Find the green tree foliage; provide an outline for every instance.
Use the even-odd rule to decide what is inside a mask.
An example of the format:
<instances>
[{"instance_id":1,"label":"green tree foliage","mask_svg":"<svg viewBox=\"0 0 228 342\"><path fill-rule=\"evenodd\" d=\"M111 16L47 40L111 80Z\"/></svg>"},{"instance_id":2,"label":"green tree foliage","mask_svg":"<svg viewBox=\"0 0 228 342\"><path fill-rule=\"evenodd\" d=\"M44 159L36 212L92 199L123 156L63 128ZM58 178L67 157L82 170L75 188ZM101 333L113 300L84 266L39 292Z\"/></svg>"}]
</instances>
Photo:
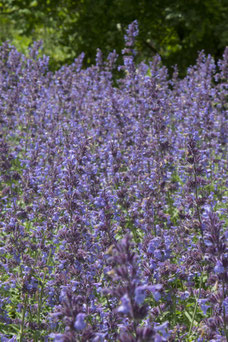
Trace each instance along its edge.
<instances>
[{"instance_id":1,"label":"green tree foliage","mask_svg":"<svg viewBox=\"0 0 228 342\"><path fill-rule=\"evenodd\" d=\"M123 47L125 30L129 23L136 19L139 23L139 35L137 41L138 58L149 60L154 54L159 53L167 67L176 63L183 72L189 64L193 64L199 50L203 49L217 58L221 56L228 41L228 0L109 0L2 0L0 4L0 41L10 40L19 48L23 50L34 40L43 39L44 43L44 52L51 56L52 67L57 67L63 63L70 62L83 51L86 53L86 64L94 62L97 47L105 54L114 49L120 54Z\"/></svg>"}]
</instances>

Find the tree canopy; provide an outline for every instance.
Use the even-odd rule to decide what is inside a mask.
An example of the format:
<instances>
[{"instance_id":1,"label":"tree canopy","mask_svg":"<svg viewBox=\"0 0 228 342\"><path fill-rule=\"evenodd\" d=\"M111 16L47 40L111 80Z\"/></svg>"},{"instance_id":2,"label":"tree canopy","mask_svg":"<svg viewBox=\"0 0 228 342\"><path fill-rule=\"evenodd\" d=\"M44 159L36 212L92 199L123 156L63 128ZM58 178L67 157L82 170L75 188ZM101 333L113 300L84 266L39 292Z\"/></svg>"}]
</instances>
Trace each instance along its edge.
<instances>
[{"instance_id":1,"label":"tree canopy","mask_svg":"<svg viewBox=\"0 0 228 342\"><path fill-rule=\"evenodd\" d=\"M212 54L215 58L219 58L228 44L228 0L222 0L120 0L2 0L0 4L0 41L10 40L21 50L25 49L34 40L44 39L44 52L51 56L51 64L54 69L62 64L72 62L81 52L85 52L86 56L85 63L88 65L94 62L97 48L100 48L105 55L114 49L120 54L124 44L124 36L126 28L133 20L137 19L139 26L139 34L137 41L138 60L149 60L157 53L161 56L163 63L169 67L175 63L183 73L189 65L194 63L199 50Z\"/></svg>"}]
</instances>

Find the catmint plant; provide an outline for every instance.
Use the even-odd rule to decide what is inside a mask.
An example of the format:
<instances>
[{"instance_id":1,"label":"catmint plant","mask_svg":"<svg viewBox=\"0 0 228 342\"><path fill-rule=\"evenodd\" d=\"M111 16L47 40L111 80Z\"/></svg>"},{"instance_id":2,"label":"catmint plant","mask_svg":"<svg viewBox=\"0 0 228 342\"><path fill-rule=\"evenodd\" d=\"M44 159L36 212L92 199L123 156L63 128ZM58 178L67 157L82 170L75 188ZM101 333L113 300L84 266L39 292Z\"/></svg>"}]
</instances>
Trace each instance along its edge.
<instances>
[{"instance_id":1,"label":"catmint plant","mask_svg":"<svg viewBox=\"0 0 228 342\"><path fill-rule=\"evenodd\" d=\"M200 52L195 64L187 69L186 77L180 78L176 66L172 75L163 64L160 56L156 55L148 62L136 63L138 24L136 20L126 29L125 44L120 62L114 49L106 58L98 48L95 64L83 69L84 52L70 65L65 65L55 72L50 72L48 56L42 55L42 42L35 42L25 56L6 41L0 47L0 307L0 328L2 341L78 341L105 342L216 341L227 342L227 300L227 221L227 48L221 60L215 61L212 56Z\"/></svg>"}]
</instances>

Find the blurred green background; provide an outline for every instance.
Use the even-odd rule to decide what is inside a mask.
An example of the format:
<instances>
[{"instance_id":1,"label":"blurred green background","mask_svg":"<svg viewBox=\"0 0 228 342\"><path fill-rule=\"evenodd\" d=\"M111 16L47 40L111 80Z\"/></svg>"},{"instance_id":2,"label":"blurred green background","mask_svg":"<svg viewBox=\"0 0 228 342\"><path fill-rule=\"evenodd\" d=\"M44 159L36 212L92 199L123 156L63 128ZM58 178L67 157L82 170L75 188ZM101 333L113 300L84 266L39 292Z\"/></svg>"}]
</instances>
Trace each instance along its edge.
<instances>
[{"instance_id":1,"label":"blurred green background","mask_svg":"<svg viewBox=\"0 0 228 342\"><path fill-rule=\"evenodd\" d=\"M50 56L51 69L55 70L65 63L70 63L82 52L86 53L85 65L89 65L94 62L97 47L101 49L105 56L114 49L120 54L124 44L124 36L126 28L133 20L137 19L139 24L139 35L137 40L138 60L150 60L157 52L161 56L163 63L169 67L176 63L183 74L189 65L194 64L199 50L204 49L206 53L210 53L217 59L221 57L228 42L228 0L76 0L2 0L0 4L0 43L8 40L21 51L26 52L33 41L42 39L44 43L44 53Z\"/></svg>"}]
</instances>

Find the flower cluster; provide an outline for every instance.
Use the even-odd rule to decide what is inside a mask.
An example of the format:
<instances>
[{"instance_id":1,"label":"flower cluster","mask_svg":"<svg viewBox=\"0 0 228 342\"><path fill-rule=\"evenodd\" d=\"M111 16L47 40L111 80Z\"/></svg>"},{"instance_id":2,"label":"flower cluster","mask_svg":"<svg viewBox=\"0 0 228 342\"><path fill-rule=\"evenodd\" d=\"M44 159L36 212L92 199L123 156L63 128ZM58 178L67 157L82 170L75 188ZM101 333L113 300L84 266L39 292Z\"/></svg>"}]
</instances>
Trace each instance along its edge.
<instances>
[{"instance_id":1,"label":"flower cluster","mask_svg":"<svg viewBox=\"0 0 228 342\"><path fill-rule=\"evenodd\" d=\"M171 77L158 56L148 63L135 64L134 43L138 33L138 22L133 22L127 30L122 65L116 65L118 56L114 50L105 61L100 50L97 51L96 64L86 69L82 68L84 55L79 56L72 65L66 65L54 73L49 71L48 56L39 56L40 43L35 43L26 57L6 42L0 46L0 316L1 341L107 342L192 341L204 342L209 341L228 342L228 317L227 148L227 103L228 49L225 50L223 59L216 64L212 57L201 52L194 66L190 67L185 78L180 79L176 67Z\"/></svg>"}]
</instances>

